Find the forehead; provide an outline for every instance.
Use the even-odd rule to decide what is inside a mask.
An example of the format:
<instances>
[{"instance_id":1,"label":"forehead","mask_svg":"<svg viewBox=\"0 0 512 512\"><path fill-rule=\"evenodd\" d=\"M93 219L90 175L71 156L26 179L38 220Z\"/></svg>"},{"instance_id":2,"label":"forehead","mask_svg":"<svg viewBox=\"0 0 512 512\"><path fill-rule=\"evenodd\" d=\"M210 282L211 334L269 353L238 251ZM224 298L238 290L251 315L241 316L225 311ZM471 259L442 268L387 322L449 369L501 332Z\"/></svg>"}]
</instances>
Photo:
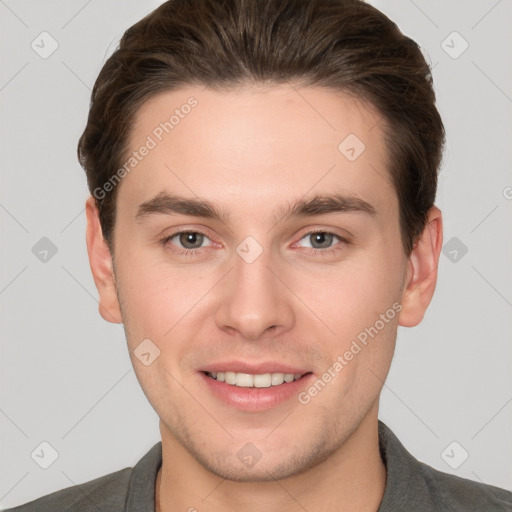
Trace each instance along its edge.
<instances>
[{"instance_id":1,"label":"forehead","mask_svg":"<svg viewBox=\"0 0 512 512\"><path fill-rule=\"evenodd\" d=\"M281 205L286 198L295 200L304 195L337 192L360 196L381 210L396 209L397 204L388 169L388 156L383 137L383 120L376 112L361 100L340 92L317 87L299 87L285 84L267 87L246 86L233 90L213 90L205 87L191 86L158 94L144 103L137 113L129 140L127 159L136 152L137 162L123 180L120 195L131 202L139 204L164 190L206 198L226 206L247 205L248 200L252 206ZM145 146L149 148L142 158L139 151Z\"/></svg>"}]
</instances>

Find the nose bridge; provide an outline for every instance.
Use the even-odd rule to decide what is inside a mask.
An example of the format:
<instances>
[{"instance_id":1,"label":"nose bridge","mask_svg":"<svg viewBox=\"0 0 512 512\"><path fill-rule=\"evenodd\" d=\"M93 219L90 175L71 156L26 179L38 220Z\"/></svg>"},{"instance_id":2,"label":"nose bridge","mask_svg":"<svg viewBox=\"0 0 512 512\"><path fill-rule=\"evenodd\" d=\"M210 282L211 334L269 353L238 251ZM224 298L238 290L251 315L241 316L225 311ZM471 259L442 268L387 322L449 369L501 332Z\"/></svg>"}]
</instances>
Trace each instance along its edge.
<instances>
[{"instance_id":1,"label":"nose bridge","mask_svg":"<svg viewBox=\"0 0 512 512\"><path fill-rule=\"evenodd\" d=\"M221 303L217 315L217 323L220 328L236 329L244 338L253 339L260 337L271 327L274 336L278 330L286 330L293 324L293 316L290 302L285 289L277 276L279 273L275 271L276 263L270 249L265 249L249 237L237 247L233 262L234 267L227 277L229 281L224 284Z\"/></svg>"}]
</instances>

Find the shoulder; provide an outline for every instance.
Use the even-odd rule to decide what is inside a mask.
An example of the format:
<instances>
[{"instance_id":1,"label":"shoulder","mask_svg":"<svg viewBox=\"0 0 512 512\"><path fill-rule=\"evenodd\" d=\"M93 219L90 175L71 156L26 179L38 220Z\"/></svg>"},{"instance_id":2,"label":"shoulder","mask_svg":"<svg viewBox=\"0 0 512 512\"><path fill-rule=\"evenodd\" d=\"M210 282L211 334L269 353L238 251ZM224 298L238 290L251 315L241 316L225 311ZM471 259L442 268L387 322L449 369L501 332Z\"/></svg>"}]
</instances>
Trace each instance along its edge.
<instances>
[{"instance_id":1,"label":"shoulder","mask_svg":"<svg viewBox=\"0 0 512 512\"><path fill-rule=\"evenodd\" d=\"M64 512L78 509L82 512L96 512L100 510L107 510L111 512L123 512L132 468L126 468L90 481L60 490L19 506L9 509L3 512Z\"/></svg>"},{"instance_id":2,"label":"shoulder","mask_svg":"<svg viewBox=\"0 0 512 512\"><path fill-rule=\"evenodd\" d=\"M404 512L412 510L416 512L491 512L512 511L512 492L497 487L463 478L437 470L430 466L418 460L407 451L390 429L379 420L379 440L381 455L386 464L387 477L386 488L379 512Z\"/></svg>"},{"instance_id":3,"label":"shoulder","mask_svg":"<svg viewBox=\"0 0 512 512\"><path fill-rule=\"evenodd\" d=\"M449 474L439 471L425 464L418 461L419 471L423 477L433 502L439 506L440 510L467 511L484 511L489 512L508 511L512 511L512 492L490 485Z\"/></svg>"},{"instance_id":4,"label":"shoulder","mask_svg":"<svg viewBox=\"0 0 512 512\"><path fill-rule=\"evenodd\" d=\"M140 512L144 510L151 510L154 504L154 492L156 477L162 462L162 445L161 441L153 446L136 464L133 468L129 467L120 470L80 484L60 490L19 506L9 509L5 512L96 512L102 511L115 512Z\"/></svg>"}]
</instances>

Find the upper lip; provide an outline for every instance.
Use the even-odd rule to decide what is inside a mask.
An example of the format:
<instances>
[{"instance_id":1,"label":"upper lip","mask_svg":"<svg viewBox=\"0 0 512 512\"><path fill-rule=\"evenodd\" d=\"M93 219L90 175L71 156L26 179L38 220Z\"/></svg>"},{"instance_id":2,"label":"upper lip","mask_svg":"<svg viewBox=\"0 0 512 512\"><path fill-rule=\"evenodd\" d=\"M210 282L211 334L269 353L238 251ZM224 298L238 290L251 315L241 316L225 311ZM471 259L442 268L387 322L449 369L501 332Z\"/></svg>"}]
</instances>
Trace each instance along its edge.
<instances>
[{"instance_id":1,"label":"upper lip","mask_svg":"<svg viewBox=\"0 0 512 512\"><path fill-rule=\"evenodd\" d=\"M293 374L302 374L309 373L309 370L302 367L288 365L288 364L276 362L254 362L234 361L228 361L209 364L207 367L201 369L201 371L215 373L228 371L237 373L258 374L276 373Z\"/></svg>"}]
</instances>

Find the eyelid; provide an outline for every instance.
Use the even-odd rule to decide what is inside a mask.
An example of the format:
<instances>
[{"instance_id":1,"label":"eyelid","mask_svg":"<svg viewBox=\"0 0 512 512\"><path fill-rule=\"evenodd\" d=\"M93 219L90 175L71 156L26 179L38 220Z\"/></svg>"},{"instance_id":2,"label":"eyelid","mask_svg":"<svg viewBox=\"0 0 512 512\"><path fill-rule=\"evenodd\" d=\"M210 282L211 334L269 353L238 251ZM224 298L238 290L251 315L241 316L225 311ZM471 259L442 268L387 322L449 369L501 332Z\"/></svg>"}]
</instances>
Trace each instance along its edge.
<instances>
[{"instance_id":1,"label":"eyelid","mask_svg":"<svg viewBox=\"0 0 512 512\"><path fill-rule=\"evenodd\" d=\"M336 237L340 240L350 244L352 235L348 231L344 230L337 230L331 227L308 227L297 236L297 240L302 240L304 237L318 233L330 234ZM341 233L337 231L343 231Z\"/></svg>"},{"instance_id":2,"label":"eyelid","mask_svg":"<svg viewBox=\"0 0 512 512\"><path fill-rule=\"evenodd\" d=\"M195 228L181 228L163 237L161 241L164 245L170 242L171 240L179 235L190 233L202 235L202 236L210 241L210 243L207 247L215 244L211 237L203 231L199 229ZM181 248L178 245L178 250L185 251L192 251L196 252L205 247L201 247L193 249Z\"/></svg>"},{"instance_id":3,"label":"eyelid","mask_svg":"<svg viewBox=\"0 0 512 512\"><path fill-rule=\"evenodd\" d=\"M324 228L319 228L317 229L313 229L308 231L301 236L298 241L293 244L292 247L296 247L303 250L302 252L312 255L318 254L323 256L337 252L344 246L348 245L352 242L348 238L338 234L334 232ZM333 243L331 246L324 248L307 247L303 247L298 245L303 239L317 233L328 234L333 236L337 241L333 239Z\"/></svg>"}]
</instances>

